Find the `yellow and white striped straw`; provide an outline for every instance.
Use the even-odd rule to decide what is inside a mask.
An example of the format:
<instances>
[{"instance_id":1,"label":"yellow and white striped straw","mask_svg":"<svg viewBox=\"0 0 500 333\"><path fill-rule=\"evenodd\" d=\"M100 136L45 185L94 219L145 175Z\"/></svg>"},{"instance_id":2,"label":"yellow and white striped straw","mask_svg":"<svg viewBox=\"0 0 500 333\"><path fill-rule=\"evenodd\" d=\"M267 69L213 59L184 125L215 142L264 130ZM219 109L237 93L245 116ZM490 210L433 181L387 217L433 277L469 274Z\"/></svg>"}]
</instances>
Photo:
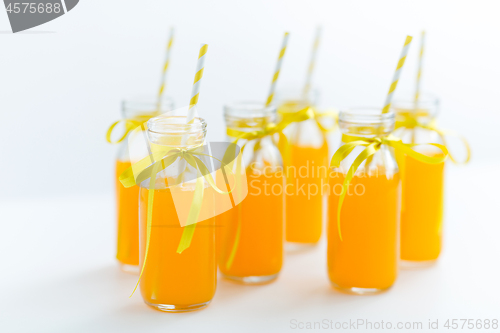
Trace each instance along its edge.
<instances>
[{"instance_id":1,"label":"yellow and white striped straw","mask_svg":"<svg viewBox=\"0 0 500 333\"><path fill-rule=\"evenodd\" d=\"M310 61L306 78L306 80L304 88L304 95L308 94L311 88L311 86L312 76L314 71L317 53L317 50L319 46L321 35L321 27L318 27L316 31L315 39L313 45Z\"/></svg>"},{"instance_id":2,"label":"yellow and white striped straw","mask_svg":"<svg viewBox=\"0 0 500 333\"><path fill-rule=\"evenodd\" d=\"M409 50L410 44L412 40L412 36L407 36L398 62L396 70L393 77L392 82L389 89L382 112L383 113L388 113L390 109L391 104L394 92L397 86L398 81L407 55Z\"/></svg>"},{"instance_id":3,"label":"yellow and white striped straw","mask_svg":"<svg viewBox=\"0 0 500 333\"><path fill-rule=\"evenodd\" d=\"M275 91L277 79L278 79L282 63L283 58L286 51L288 40L289 33L285 32L281 49L279 55L275 70L272 81L269 93L265 105L266 107L270 105L273 99Z\"/></svg>"},{"instance_id":4,"label":"yellow and white striped straw","mask_svg":"<svg viewBox=\"0 0 500 333\"><path fill-rule=\"evenodd\" d=\"M208 47L208 44L201 44L196 68L196 72L192 88L191 97L189 104L189 108L187 118L186 120L188 124L194 121L195 112L195 108L198 102L201 83L201 80L203 76L204 67L204 63Z\"/></svg>"},{"instance_id":5,"label":"yellow and white striped straw","mask_svg":"<svg viewBox=\"0 0 500 333\"><path fill-rule=\"evenodd\" d=\"M171 48L173 44L174 34L174 30L173 26L170 30L170 35L166 51L165 58L160 81L160 85L158 93L157 110L160 111L161 109L161 102L163 94L165 90L166 80L166 76L169 66L170 60Z\"/></svg>"},{"instance_id":6,"label":"yellow and white striped straw","mask_svg":"<svg viewBox=\"0 0 500 333\"><path fill-rule=\"evenodd\" d=\"M423 59L425 43L425 31L422 31L421 37L421 41L419 57L418 64L418 69L416 81L416 86L415 97L414 101L417 106L420 96L421 78L423 66Z\"/></svg>"}]
</instances>

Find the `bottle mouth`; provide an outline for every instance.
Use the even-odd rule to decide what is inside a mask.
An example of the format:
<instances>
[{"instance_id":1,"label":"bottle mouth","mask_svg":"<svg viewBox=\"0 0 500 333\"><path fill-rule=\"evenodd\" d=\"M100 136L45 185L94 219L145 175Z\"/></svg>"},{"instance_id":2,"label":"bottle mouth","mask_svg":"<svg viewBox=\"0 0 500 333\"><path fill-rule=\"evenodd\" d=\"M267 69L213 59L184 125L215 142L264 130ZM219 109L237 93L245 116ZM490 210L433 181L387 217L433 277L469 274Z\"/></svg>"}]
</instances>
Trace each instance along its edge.
<instances>
[{"instance_id":1,"label":"bottle mouth","mask_svg":"<svg viewBox=\"0 0 500 333\"><path fill-rule=\"evenodd\" d=\"M281 109L285 105L290 106L294 106L297 110L302 109L309 106L313 106L317 104L318 100L319 92L315 89L309 89L309 91L305 92L304 89L299 89L297 88L293 89L289 88L289 89L278 90L275 96L275 104ZM289 108L291 112L294 108Z\"/></svg>"},{"instance_id":2,"label":"bottle mouth","mask_svg":"<svg viewBox=\"0 0 500 333\"><path fill-rule=\"evenodd\" d=\"M249 130L263 128L268 124L276 121L276 107L272 105L266 107L263 103L255 102L235 102L224 106L224 115L227 127L245 129Z\"/></svg>"},{"instance_id":3,"label":"bottle mouth","mask_svg":"<svg viewBox=\"0 0 500 333\"><path fill-rule=\"evenodd\" d=\"M396 114L396 117L401 116L410 113L418 117L427 117L434 118L438 114L439 110L439 100L436 95L429 93L423 93L419 95L418 101L415 101L415 94L406 93L406 94L397 95L392 104L392 108Z\"/></svg>"},{"instance_id":4,"label":"bottle mouth","mask_svg":"<svg viewBox=\"0 0 500 333\"><path fill-rule=\"evenodd\" d=\"M224 114L226 117L241 118L260 118L274 116L276 113L276 107L272 105L266 107L263 103L248 101L244 101L242 102L236 102L230 103L224 106Z\"/></svg>"},{"instance_id":5,"label":"bottle mouth","mask_svg":"<svg viewBox=\"0 0 500 333\"><path fill-rule=\"evenodd\" d=\"M206 134L207 124L203 118L195 117L193 122L188 124L186 122L187 116L175 115L161 115L150 119L147 124L149 132L157 134L172 135L199 134Z\"/></svg>"},{"instance_id":6,"label":"bottle mouth","mask_svg":"<svg viewBox=\"0 0 500 333\"><path fill-rule=\"evenodd\" d=\"M161 99L159 104L158 98L153 96L137 96L129 98L122 100L122 109L123 117L127 119L132 119L136 117L145 116L153 116L160 115L166 112L170 111L174 109L174 104L173 100L169 96L165 96Z\"/></svg>"},{"instance_id":7,"label":"bottle mouth","mask_svg":"<svg viewBox=\"0 0 500 333\"><path fill-rule=\"evenodd\" d=\"M381 108L362 107L358 107L342 111L339 114L339 127L343 133L362 136L375 136L388 135L394 130L395 120L395 115L393 111L391 111L383 114Z\"/></svg>"}]
</instances>

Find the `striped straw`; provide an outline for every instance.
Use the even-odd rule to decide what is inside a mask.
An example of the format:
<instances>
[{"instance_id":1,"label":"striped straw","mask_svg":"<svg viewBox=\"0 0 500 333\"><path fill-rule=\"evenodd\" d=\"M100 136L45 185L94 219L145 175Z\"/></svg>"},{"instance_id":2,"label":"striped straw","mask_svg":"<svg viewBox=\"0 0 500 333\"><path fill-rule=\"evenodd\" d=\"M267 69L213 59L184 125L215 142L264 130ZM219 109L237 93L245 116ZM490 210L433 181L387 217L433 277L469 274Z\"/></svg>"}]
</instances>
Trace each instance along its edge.
<instances>
[{"instance_id":1,"label":"striped straw","mask_svg":"<svg viewBox=\"0 0 500 333\"><path fill-rule=\"evenodd\" d=\"M415 101L415 105L417 105L419 100L420 94L421 77L423 65L423 60L425 41L425 31L422 31L421 37L421 41L419 57L418 64L418 69L416 81Z\"/></svg>"},{"instance_id":2,"label":"striped straw","mask_svg":"<svg viewBox=\"0 0 500 333\"><path fill-rule=\"evenodd\" d=\"M272 101L274 96L277 79L278 79L282 63L283 57L285 53L288 41L289 32L285 32L281 49L279 55L275 70L270 89L266 103L266 107L270 105Z\"/></svg>"},{"instance_id":3,"label":"striped straw","mask_svg":"<svg viewBox=\"0 0 500 333\"><path fill-rule=\"evenodd\" d=\"M406 57L408 53L410 44L412 40L412 36L407 36L397 66L396 70L394 74L392 82L386 98L384 106L381 113L387 113L389 112L394 92L397 86L398 81L401 74L402 69L405 62Z\"/></svg>"},{"instance_id":4,"label":"striped straw","mask_svg":"<svg viewBox=\"0 0 500 333\"><path fill-rule=\"evenodd\" d=\"M321 27L318 27L316 31L315 39L313 45L310 61L306 78L306 82L304 88L304 95L307 95L311 88L311 84L312 76L315 66L316 58L317 54L317 50L319 46L321 34Z\"/></svg>"},{"instance_id":5,"label":"striped straw","mask_svg":"<svg viewBox=\"0 0 500 333\"><path fill-rule=\"evenodd\" d=\"M198 102L201 80L203 76L205 56L208 48L208 44L201 44L199 55L196 68L196 72L193 84L189 106L188 114L186 120L188 124L194 122L194 116L195 108Z\"/></svg>"},{"instance_id":6,"label":"striped straw","mask_svg":"<svg viewBox=\"0 0 500 333\"><path fill-rule=\"evenodd\" d=\"M171 48L173 43L174 35L174 30L173 26L170 30L170 37L167 46L167 48L165 56L164 64L161 76L160 85L158 94L157 109L158 111L161 110L161 102L164 91L165 90L166 78L167 71L169 67L170 59Z\"/></svg>"}]
</instances>

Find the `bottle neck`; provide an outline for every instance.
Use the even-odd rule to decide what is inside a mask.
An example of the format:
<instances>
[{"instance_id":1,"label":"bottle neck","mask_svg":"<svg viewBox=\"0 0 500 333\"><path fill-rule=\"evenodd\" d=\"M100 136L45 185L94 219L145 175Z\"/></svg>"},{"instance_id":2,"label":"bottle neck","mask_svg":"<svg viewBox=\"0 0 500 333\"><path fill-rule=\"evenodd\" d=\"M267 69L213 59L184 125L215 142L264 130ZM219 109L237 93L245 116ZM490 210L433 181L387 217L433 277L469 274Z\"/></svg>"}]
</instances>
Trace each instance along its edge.
<instances>
[{"instance_id":1,"label":"bottle neck","mask_svg":"<svg viewBox=\"0 0 500 333\"><path fill-rule=\"evenodd\" d=\"M353 109L341 112L339 116L339 127L342 134L349 136L368 138L374 138L387 136L394 131L395 124L395 117L393 112L381 113L380 109L370 108Z\"/></svg>"},{"instance_id":2,"label":"bottle neck","mask_svg":"<svg viewBox=\"0 0 500 333\"><path fill-rule=\"evenodd\" d=\"M147 121L147 119L158 116L166 112L173 110L174 106L173 102L170 98L166 97L162 98L159 102L157 98L149 97L139 97L131 99L122 100L122 116L124 119L143 120Z\"/></svg>"},{"instance_id":3,"label":"bottle neck","mask_svg":"<svg viewBox=\"0 0 500 333\"><path fill-rule=\"evenodd\" d=\"M258 103L242 102L240 103L233 103L224 107L224 115L227 128L229 128L244 132L249 132L263 130L268 125L276 122L277 117L276 114L276 108L273 106L265 106Z\"/></svg>"}]
</instances>

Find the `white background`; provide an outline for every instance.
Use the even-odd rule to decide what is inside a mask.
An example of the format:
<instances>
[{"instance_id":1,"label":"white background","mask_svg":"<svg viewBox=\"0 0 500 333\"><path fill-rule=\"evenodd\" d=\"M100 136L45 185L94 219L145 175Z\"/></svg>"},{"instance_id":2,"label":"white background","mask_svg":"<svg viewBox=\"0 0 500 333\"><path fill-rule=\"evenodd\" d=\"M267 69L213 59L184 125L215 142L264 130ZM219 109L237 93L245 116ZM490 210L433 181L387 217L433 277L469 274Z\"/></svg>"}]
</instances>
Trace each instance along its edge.
<instances>
[{"instance_id":1,"label":"white background","mask_svg":"<svg viewBox=\"0 0 500 333\"><path fill-rule=\"evenodd\" d=\"M137 94L156 94L169 28L175 25L176 35L167 90L180 107L188 104L200 42L209 45L198 111L209 121L209 139L223 139L222 105L237 100L265 100L284 31L292 33L277 88L303 84L316 25L323 25L323 40L319 51L314 82L321 92L323 105L329 107L382 106L406 35L416 36L401 78L399 91L412 90L415 80L419 35L422 29L428 31L423 89L438 94L442 102L441 124L466 134L474 149L474 162L479 163L490 159L495 147L492 140L499 140L500 104L497 100L500 84L499 2L493 1L246 1L133 1L115 0L97 1L85 0L61 18L20 34L0 34L2 49L0 56L0 107L3 125L0 134L1 171L4 176L2 198L48 195L63 196L82 193L109 193L112 189L112 170L115 148L105 143L104 136L108 126L120 117L120 99ZM0 9L0 30L10 30L6 13Z\"/></svg>"},{"instance_id":2,"label":"white background","mask_svg":"<svg viewBox=\"0 0 500 333\"><path fill-rule=\"evenodd\" d=\"M500 89L499 1L255 1L166 1L84 0L65 16L23 33L11 34L7 14L0 8L0 108L2 124L0 133L1 223L0 257L6 264L2 270L2 290L0 320L5 321L8 331L54 332L83 331L133 331L134 324L161 332L181 331L195 322L219 332L238 330L253 332L252 325L263 331L288 331L290 319L304 320L360 318L415 320L486 317L500 313L497 287L500 276L498 269L498 189L500 105L497 99ZM415 36L397 91L411 91L414 87L420 30L428 31L422 90L438 93L442 103L440 124L465 134L473 147L473 162L467 167L449 166L447 209L447 247L440 266L421 272L403 272L399 283L391 293L373 298L355 298L330 292L324 268L324 250L288 260L281 281L254 292L222 281L214 303L203 313L178 316L156 313L142 305L139 297L126 298L136 278L119 274L113 264L114 239L113 164L117 148L105 143L104 135L109 125L120 117L120 101L125 96L156 93L170 25L177 28L167 89L178 106L187 106L200 42L209 44L198 111L209 123L209 139L216 140L224 138L222 106L234 100L265 100L284 30L292 33L277 88L303 84L305 77L314 31L319 24L324 28L313 84L321 90L321 104L326 107L382 106L406 34Z\"/></svg>"}]
</instances>

